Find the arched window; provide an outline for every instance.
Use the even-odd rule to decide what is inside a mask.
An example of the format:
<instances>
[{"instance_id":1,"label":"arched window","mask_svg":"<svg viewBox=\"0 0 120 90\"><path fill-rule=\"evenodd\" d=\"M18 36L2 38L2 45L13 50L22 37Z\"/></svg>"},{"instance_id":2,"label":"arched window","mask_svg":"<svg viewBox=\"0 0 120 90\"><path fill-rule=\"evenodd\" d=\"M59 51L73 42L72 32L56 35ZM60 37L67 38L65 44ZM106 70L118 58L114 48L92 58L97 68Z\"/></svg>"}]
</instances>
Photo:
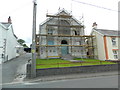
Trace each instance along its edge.
<instances>
[{"instance_id":1,"label":"arched window","mask_svg":"<svg viewBox=\"0 0 120 90\"><path fill-rule=\"evenodd\" d=\"M62 40L61 43L62 44L68 44L66 40Z\"/></svg>"},{"instance_id":2,"label":"arched window","mask_svg":"<svg viewBox=\"0 0 120 90\"><path fill-rule=\"evenodd\" d=\"M75 35L77 35L77 31L73 31L75 32Z\"/></svg>"},{"instance_id":3,"label":"arched window","mask_svg":"<svg viewBox=\"0 0 120 90\"><path fill-rule=\"evenodd\" d=\"M74 30L74 34L77 35L79 35L79 31Z\"/></svg>"}]
</instances>

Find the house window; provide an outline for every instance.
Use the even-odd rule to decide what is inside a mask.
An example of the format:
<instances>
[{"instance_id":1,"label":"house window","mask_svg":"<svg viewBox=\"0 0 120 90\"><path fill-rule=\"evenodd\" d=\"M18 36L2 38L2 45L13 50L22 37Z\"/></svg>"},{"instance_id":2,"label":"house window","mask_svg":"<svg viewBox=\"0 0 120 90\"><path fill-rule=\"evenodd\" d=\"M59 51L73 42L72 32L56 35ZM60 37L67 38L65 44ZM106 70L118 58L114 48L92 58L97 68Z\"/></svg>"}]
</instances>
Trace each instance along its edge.
<instances>
[{"instance_id":1,"label":"house window","mask_svg":"<svg viewBox=\"0 0 120 90\"><path fill-rule=\"evenodd\" d=\"M75 35L77 35L77 31L73 31L75 32Z\"/></svg>"},{"instance_id":2,"label":"house window","mask_svg":"<svg viewBox=\"0 0 120 90\"><path fill-rule=\"evenodd\" d=\"M79 35L79 31L74 31L75 36L76 35Z\"/></svg>"},{"instance_id":3,"label":"house window","mask_svg":"<svg viewBox=\"0 0 120 90\"><path fill-rule=\"evenodd\" d=\"M2 58L4 58L4 54L2 54Z\"/></svg>"},{"instance_id":4,"label":"house window","mask_svg":"<svg viewBox=\"0 0 120 90\"><path fill-rule=\"evenodd\" d=\"M112 45L115 46L116 44L116 38L113 37L112 40Z\"/></svg>"},{"instance_id":5,"label":"house window","mask_svg":"<svg viewBox=\"0 0 120 90\"><path fill-rule=\"evenodd\" d=\"M49 29L48 32L49 35L52 35L53 34L53 30L51 29Z\"/></svg>"},{"instance_id":6,"label":"house window","mask_svg":"<svg viewBox=\"0 0 120 90\"><path fill-rule=\"evenodd\" d=\"M55 50L52 51L55 52Z\"/></svg>"},{"instance_id":7,"label":"house window","mask_svg":"<svg viewBox=\"0 0 120 90\"><path fill-rule=\"evenodd\" d=\"M117 50L113 50L114 59L118 59L118 51Z\"/></svg>"},{"instance_id":8,"label":"house window","mask_svg":"<svg viewBox=\"0 0 120 90\"><path fill-rule=\"evenodd\" d=\"M81 45L81 41L80 40L79 45Z\"/></svg>"},{"instance_id":9,"label":"house window","mask_svg":"<svg viewBox=\"0 0 120 90\"><path fill-rule=\"evenodd\" d=\"M19 53L19 50L16 50L16 53Z\"/></svg>"},{"instance_id":10,"label":"house window","mask_svg":"<svg viewBox=\"0 0 120 90\"><path fill-rule=\"evenodd\" d=\"M49 50L49 52L52 52L52 50Z\"/></svg>"},{"instance_id":11,"label":"house window","mask_svg":"<svg viewBox=\"0 0 120 90\"><path fill-rule=\"evenodd\" d=\"M43 48L41 48L41 54L43 54Z\"/></svg>"}]
</instances>

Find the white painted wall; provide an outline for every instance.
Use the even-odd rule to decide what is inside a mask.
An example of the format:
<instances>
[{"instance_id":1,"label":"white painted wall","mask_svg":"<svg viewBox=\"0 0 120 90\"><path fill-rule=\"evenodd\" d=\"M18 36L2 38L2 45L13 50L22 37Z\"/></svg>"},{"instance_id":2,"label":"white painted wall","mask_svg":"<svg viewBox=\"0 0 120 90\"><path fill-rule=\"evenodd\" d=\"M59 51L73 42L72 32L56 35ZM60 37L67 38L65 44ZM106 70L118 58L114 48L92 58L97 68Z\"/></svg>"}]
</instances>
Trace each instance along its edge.
<instances>
[{"instance_id":1,"label":"white painted wall","mask_svg":"<svg viewBox=\"0 0 120 90\"><path fill-rule=\"evenodd\" d=\"M2 32L2 27L0 25L0 65L2 62L2 57L3 45Z\"/></svg>"},{"instance_id":2,"label":"white painted wall","mask_svg":"<svg viewBox=\"0 0 120 90\"><path fill-rule=\"evenodd\" d=\"M108 52L109 60L117 60L119 59L114 59L113 49L118 49L118 37L116 37L116 45L114 47L112 44L111 37L108 36L107 38L107 42Z\"/></svg>"},{"instance_id":3,"label":"white painted wall","mask_svg":"<svg viewBox=\"0 0 120 90\"><path fill-rule=\"evenodd\" d=\"M103 35L94 30L93 29L92 35L95 35L96 41L93 42L96 43L95 53L96 52L95 54L98 55L98 59L101 60L105 60L106 59L104 45L104 40Z\"/></svg>"},{"instance_id":4,"label":"white painted wall","mask_svg":"<svg viewBox=\"0 0 120 90\"><path fill-rule=\"evenodd\" d=\"M102 60L106 60L106 57L104 43L104 35L103 35L95 30L93 30L91 34L94 35L95 35L96 39L97 40L93 42L96 43L97 47L95 48L96 56L98 53L98 59ZM116 46L113 46L112 44L111 37L110 36L106 36L106 40L108 53L108 60L117 60L119 59L114 59L113 49L118 49L118 38L117 36L116 43L117 41Z\"/></svg>"},{"instance_id":5,"label":"white painted wall","mask_svg":"<svg viewBox=\"0 0 120 90\"><path fill-rule=\"evenodd\" d=\"M24 47L22 46L17 42L16 51L16 56L22 55L25 54Z\"/></svg>"},{"instance_id":6,"label":"white painted wall","mask_svg":"<svg viewBox=\"0 0 120 90\"><path fill-rule=\"evenodd\" d=\"M3 60L3 62L11 59L16 57L16 49L17 43L17 39L14 35L12 25L11 25L7 28L3 26L5 25L0 24L0 46L1 46L4 48L0 49L0 57L2 53L3 54L5 55L5 57ZM6 40L6 46L4 46L4 40ZM5 54L4 53L3 51L4 49L2 49L5 48L5 52Z\"/></svg>"}]
</instances>

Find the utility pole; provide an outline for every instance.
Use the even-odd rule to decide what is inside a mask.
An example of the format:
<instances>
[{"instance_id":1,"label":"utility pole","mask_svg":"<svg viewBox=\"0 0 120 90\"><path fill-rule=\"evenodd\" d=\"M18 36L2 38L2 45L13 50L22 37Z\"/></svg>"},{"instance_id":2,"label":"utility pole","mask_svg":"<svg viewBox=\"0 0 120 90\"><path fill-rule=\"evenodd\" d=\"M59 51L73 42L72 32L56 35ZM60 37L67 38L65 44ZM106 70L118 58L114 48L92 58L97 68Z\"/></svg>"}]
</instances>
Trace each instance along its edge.
<instances>
[{"instance_id":1,"label":"utility pole","mask_svg":"<svg viewBox=\"0 0 120 90\"><path fill-rule=\"evenodd\" d=\"M32 51L31 49L32 53L32 57L31 68L31 78L35 78L36 76L36 11L37 5L36 0L34 0L33 3L33 23L32 36Z\"/></svg>"}]
</instances>

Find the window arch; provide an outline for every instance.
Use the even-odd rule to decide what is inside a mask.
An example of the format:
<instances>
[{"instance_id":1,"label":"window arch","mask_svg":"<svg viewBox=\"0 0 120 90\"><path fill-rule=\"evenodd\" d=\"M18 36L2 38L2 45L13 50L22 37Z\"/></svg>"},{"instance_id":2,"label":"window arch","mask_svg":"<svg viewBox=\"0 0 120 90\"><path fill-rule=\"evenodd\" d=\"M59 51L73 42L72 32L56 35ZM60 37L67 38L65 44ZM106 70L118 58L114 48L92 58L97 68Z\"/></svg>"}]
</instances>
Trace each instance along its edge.
<instances>
[{"instance_id":1,"label":"window arch","mask_svg":"<svg viewBox=\"0 0 120 90\"><path fill-rule=\"evenodd\" d=\"M61 43L62 44L68 44L66 40L62 40Z\"/></svg>"}]
</instances>

